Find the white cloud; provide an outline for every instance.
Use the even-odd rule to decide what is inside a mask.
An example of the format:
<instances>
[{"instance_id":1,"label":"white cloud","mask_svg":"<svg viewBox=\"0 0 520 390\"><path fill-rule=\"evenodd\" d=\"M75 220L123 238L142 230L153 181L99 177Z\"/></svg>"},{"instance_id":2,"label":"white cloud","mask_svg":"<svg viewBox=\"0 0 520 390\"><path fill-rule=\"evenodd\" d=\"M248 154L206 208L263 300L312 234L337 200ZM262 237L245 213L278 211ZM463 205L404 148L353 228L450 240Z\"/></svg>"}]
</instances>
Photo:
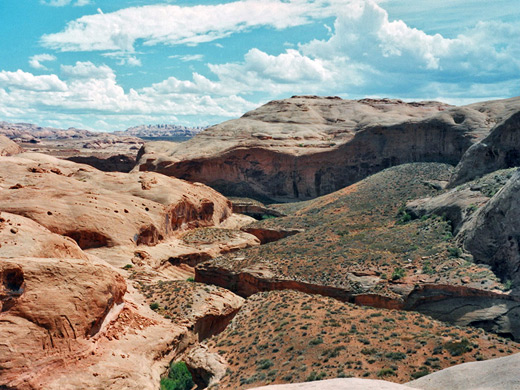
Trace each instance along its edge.
<instances>
[{"instance_id":1,"label":"white cloud","mask_svg":"<svg viewBox=\"0 0 520 390\"><path fill-rule=\"evenodd\" d=\"M16 90L35 91L65 91L67 88L66 84L59 79L56 75L46 75L36 76L30 73L17 70L16 72L0 71L0 87Z\"/></svg>"},{"instance_id":2,"label":"white cloud","mask_svg":"<svg viewBox=\"0 0 520 390\"><path fill-rule=\"evenodd\" d=\"M196 61L200 61L203 60L204 56L205 55L200 54L196 54L194 55L174 55L168 56L168 58L173 59L179 59L184 62Z\"/></svg>"},{"instance_id":3,"label":"white cloud","mask_svg":"<svg viewBox=\"0 0 520 390\"><path fill-rule=\"evenodd\" d=\"M45 5L57 7L61 7L69 5L72 3L72 0L40 0L40 3ZM79 7L91 4L91 0L77 0L72 4L75 6L79 6Z\"/></svg>"},{"instance_id":4,"label":"white cloud","mask_svg":"<svg viewBox=\"0 0 520 390\"><path fill-rule=\"evenodd\" d=\"M115 79L115 74L111 68L106 65L96 66L91 61L83 62L78 61L75 65L61 65L61 72L63 76L74 79Z\"/></svg>"},{"instance_id":5,"label":"white cloud","mask_svg":"<svg viewBox=\"0 0 520 390\"><path fill-rule=\"evenodd\" d=\"M43 65L42 66L42 62L49 61L55 61L56 59L57 58L53 55L49 54L38 54L40 55L35 55L30 57L29 61L29 65L32 67L36 69L40 69L44 70L48 69Z\"/></svg>"},{"instance_id":6,"label":"white cloud","mask_svg":"<svg viewBox=\"0 0 520 390\"><path fill-rule=\"evenodd\" d=\"M230 117L236 117L258 105L234 94L215 93L221 85L195 73L192 81L171 78L146 88L125 90L118 84L113 70L105 65L96 65L91 62L78 62L74 65L61 65L61 79L56 75L36 76L22 71L12 72L0 72L0 113L4 120L18 120L22 117L42 118L41 123L50 123L49 118L53 118L64 127L74 126L85 127L82 123L99 121L120 126L123 120L128 124L143 123L143 117L154 118L153 123L162 118L205 116L205 122L211 117L220 118L217 122Z\"/></svg>"},{"instance_id":7,"label":"white cloud","mask_svg":"<svg viewBox=\"0 0 520 390\"><path fill-rule=\"evenodd\" d=\"M91 0L77 0L74 4L74 6L78 6L79 7L91 4L92 3Z\"/></svg>"},{"instance_id":8,"label":"white cloud","mask_svg":"<svg viewBox=\"0 0 520 390\"><path fill-rule=\"evenodd\" d=\"M182 7L174 5L153 5L127 8L112 13L88 15L68 23L63 31L53 34L43 35L42 40L43 46L62 51L116 51L133 52L136 40L143 40L143 45L154 45L161 44L176 45L181 44L194 45L219 39L235 33L262 26L267 26L281 29L305 24L314 19L333 15L339 5L348 3L349 0L292 0L288 1L276 0L245 0L215 5L200 5L189 7Z\"/></svg>"},{"instance_id":9,"label":"white cloud","mask_svg":"<svg viewBox=\"0 0 520 390\"><path fill-rule=\"evenodd\" d=\"M459 94L475 93L474 99L497 97L494 85L509 80L502 96L518 94L514 89L520 82L520 26L498 22L482 22L455 38L446 38L439 34L432 35L411 27L401 20L389 21L388 13L375 2L370 0L353 0L338 13L331 36L326 40L315 40L298 46L298 50L288 50L284 53L274 56L256 49L251 49L244 57L242 62L209 65L211 71L217 75L224 90L232 88L235 93L259 91L270 92L271 96L300 93L340 94L355 97L370 95L406 97L421 95L425 98L440 97L443 90L447 99Z\"/></svg>"}]
</instances>

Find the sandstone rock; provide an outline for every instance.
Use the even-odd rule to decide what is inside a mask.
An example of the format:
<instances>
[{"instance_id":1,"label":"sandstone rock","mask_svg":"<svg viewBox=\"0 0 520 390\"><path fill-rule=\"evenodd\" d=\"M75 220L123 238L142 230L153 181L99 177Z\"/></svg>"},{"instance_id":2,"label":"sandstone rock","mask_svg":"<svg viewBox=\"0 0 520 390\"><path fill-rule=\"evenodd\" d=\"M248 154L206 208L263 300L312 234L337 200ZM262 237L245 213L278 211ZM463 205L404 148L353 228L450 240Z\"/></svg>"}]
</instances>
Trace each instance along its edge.
<instances>
[{"instance_id":1,"label":"sandstone rock","mask_svg":"<svg viewBox=\"0 0 520 390\"><path fill-rule=\"evenodd\" d=\"M520 354L515 354L510 356L493 359L481 362L472 362L459 365L442 370L406 384L407 386L418 389L427 390L442 390L446 389L455 390L508 390L520 388L520 378L518 375L518 368L520 364Z\"/></svg>"},{"instance_id":2,"label":"sandstone rock","mask_svg":"<svg viewBox=\"0 0 520 390\"><path fill-rule=\"evenodd\" d=\"M310 382L293 384L286 384L266 386L255 388L251 390L407 390L411 389L409 386L378 380L351 378L345 379L334 379Z\"/></svg>"},{"instance_id":3,"label":"sandstone rock","mask_svg":"<svg viewBox=\"0 0 520 390\"><path fill-rule=\"evenodd\" d=\"M0 166L0 209L29 217L53 232L73 238L82 249L123 245L155 245L167 238L189 228L217 225L231 215L231 207L227 199L204 185L194 184L152 173L104 173L90 167L37 154L25 154L18 157L3 157Z\"/></svg>"},{"instance_id":4,"label":"sandstone rock","mask_svg":"<svg viewBox=\"0 0 520 390\"><path fill-rule=\"evenodd\" d=\"M419 218L424 216L433 214L445 217L451 221L453 234L457 234L462 225L473 212L479 207L486 203L490 199L478 191L474 191L470 188L466 188L461 190L454 189L438 196L431 198L426 198L417 200L410 202L406 205L406 212L414 218Z\"/></svg>"},{"instance_id":5,"label":"sandstone rock","mask_svg":"<svg viewBox=\"0 0 520 390\"><path fill-rule=\"evenodd\" d=\"M135 170L160 172L167 175L208 184L227 195L248 196L260 199L285 201L296 199L308 199L335 191L385 168L407 162L432 161L457 164L463 154L472 144L485 137L494 124L519 108L520 102L518 98L494 102L488 102L462 107L453 107L436 102L405 103L398 100L374 100L346 101L338 98L294 97L290 99L271 102L237 119L209 128L188 141L177 145L165 142L148 143L140 152Z\"/></svg>"},{"instance_id":6,"label":"sandstone rock","mask_svg":"<svg viewBox=\"0 0 520 390\"><path fill-rule=\"evenodd\" d=\"M496 274L504 280L511 280L515 286L520 282L520 252L519 248L520 242L520 228L519 224L520 218L520 199L518 195L520 191L520 171L517 171L503 188L484 206L476 212L474 217L463 227L459 234L459 239L463 244L464 248L473 255L476 262L484 263L490 265Z\"/></svg>"},{"instance_id":7,"label":"sandstone rock","mask_svg":"<svg viewBox=\"0 0 520 390\"><path fill-rule=\"evenodd\" d=\"M190 350L183 358L193 376L196 383L204 388L218 383L226 373L227 364L223 358L219 355L217 353L209 352L207 346L203 345L198 345Z\"/></svg>"},{"instance_id":8,"label":"sandstone rock","mask_svg":"<svg viewBox=\"0 0 520 390\"><path fill-rule=\"evenodd\" d=\"M106 316L114 306L123 302L126 286L123 278L106 266L83 260L67 259L49 259L22 257L10 258L0 258L0 356L0 386L11 388L27 388L38 387L43 379L61 366L90 353L91 344L87 341L98 333Z\"/></svg>"},{"instance_id":9,"label":"sandstone rock","mask_svg":"<svg viewBox=\"0 0 520 390\"><path fill-rule=\"evenodd\" d=\"M493 128L488 136L469 148L463 156L455 171L450 183L452 187L476 178L488 173L501 169L520 166L520 112L515 112Z\"/></svg>"},{"instance_id":10,"label":"sandstone rock","mask_svg":"<svg viewBox=\"0 0 520 390\"><path fill-rule=\"evenodd\" d=\"M0 135L0 156L9 156L18 154L22 152L23 151L21 147L19 145L12 141L8 138L2 135Z\"/></svg>"},{"instance_id":11,"label":"sandstone rock","mask_svg":"<svg viewBox=\"0 0 520 390\"><path fill-rule=\"evenodd\" d=\"M62 258L88 259L87 255L80 249L75 241L70 238L53 233L44 227L29 219L18 215L2 212L0 215L0 257L10 258L23 257ZM11 231L15 228L16 232Z\"/></svg>"}]
</instances>

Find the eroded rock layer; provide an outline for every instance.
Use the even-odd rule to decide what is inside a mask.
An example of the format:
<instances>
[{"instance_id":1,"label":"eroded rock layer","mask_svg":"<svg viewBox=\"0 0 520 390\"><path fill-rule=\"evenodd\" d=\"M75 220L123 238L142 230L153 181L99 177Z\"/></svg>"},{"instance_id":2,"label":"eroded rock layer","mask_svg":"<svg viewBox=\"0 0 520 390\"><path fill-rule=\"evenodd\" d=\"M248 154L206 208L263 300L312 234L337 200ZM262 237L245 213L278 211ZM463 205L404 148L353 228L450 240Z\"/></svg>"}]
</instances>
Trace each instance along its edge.
<instances>
[{"instance_id":1,"label":"eroded rock layer","mask_svg":"<svg viewBox=\"0 0 520 390\"><path fill-rule=\"evenodd\" d=\"M165 142L146 144L139 154L138 170L159 172L184 179L206 183L227 195L248 196L269 200L309 199L338 190L380 170L403 163L424 161L457 164L464 153L472 144L486 136L491 128L520 107L520 99L480 103L462 107L454 107L436 102L407 103L397 100L372 100L347 101L339 98L323 98L306 96L271 102L246 114L242 118L211 127L189 141L177 145Z\"/></svg>"},{"instance_id":2,"label":"eroded rock layer","mask_svg":"<svg viewBox=\"0 0 520 390\"><path fill-rule=\"evenodd\" d=\"M9 387L20 388L36 386L51 371L82 355L89 353L91 345L86 341L97 334L106 316L115 305L122 303L126 288L124 279L108 267L100 264L95 264L85 260L67 259L52 259L18 257L14 258L0 258L0 367L0 383Z\"/></svg>"}]
</instances>

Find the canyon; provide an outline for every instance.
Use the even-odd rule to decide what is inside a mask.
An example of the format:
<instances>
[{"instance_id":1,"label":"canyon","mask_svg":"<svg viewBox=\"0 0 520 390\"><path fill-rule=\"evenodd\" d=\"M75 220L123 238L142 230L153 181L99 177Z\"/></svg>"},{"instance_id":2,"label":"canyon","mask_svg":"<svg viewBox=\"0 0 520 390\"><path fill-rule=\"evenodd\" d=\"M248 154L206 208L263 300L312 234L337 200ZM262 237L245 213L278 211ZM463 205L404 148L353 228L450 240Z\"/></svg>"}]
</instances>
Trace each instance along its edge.
<instances>
[{"instance_id":1,"label":"canyon","mask_svg":"<svg viewBox=\"0 0 520 390\"><path fill-rule=\"evenodd\" d=\"M267 104L238 118L207 129L185 143L151 142L144 144L132 170L128 161L108 172L80 162L39 153L0 135L0 387L23 389L98 388L159 389L175 362L184 362L198 388L245 389L274 384L273 389L370 388L466 389L493 382L498 390L511 388L520 346L519 225L517 197L520 181L518 153L520 98L457 107L437 102L406 103L395 99L367 99L348 101L333 97L299 96ZM94 149L113 142L109 136L87 141ZM504 366L500 381L492 382L490 372Z\"/></svg>"}]
</instances>

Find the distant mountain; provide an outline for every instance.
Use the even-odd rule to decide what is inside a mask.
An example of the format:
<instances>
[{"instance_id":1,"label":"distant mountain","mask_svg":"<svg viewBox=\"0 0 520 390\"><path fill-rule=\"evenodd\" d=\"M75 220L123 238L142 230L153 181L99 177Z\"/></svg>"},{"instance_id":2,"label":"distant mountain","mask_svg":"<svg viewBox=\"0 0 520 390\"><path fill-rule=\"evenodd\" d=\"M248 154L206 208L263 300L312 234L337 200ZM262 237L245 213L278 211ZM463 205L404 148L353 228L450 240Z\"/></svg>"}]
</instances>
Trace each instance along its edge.
<instances>
[{"instance_id":1,"label":"distant mountain","mask_svg":"<svg viewBox=\"0 0 520 390\"><path fill-rule=\"evenodd\" d=\"M114 134L139 137L142 138L190 138L202 131L206 129L206 127L191 127L169 124L159 124L155 125L142 125L128 128L125 132L114 132Z\"/></svg>"},{"instance_id":2,"label":"distant mountain","mask_svg":"<svg viewBox=\"0 0 520 390\"><path fill-rule=\"evenodd\" d=\"M34 124L26 123L11 123L3 121L0 121L0 134L1 134L11 139L23 141L29 141L35 139L79 139L93 137L100 134L93 132L87 130L74 128L73 127L66 129L60 129L49 127L42 127Z\"/></svg>"}]
</instances>

